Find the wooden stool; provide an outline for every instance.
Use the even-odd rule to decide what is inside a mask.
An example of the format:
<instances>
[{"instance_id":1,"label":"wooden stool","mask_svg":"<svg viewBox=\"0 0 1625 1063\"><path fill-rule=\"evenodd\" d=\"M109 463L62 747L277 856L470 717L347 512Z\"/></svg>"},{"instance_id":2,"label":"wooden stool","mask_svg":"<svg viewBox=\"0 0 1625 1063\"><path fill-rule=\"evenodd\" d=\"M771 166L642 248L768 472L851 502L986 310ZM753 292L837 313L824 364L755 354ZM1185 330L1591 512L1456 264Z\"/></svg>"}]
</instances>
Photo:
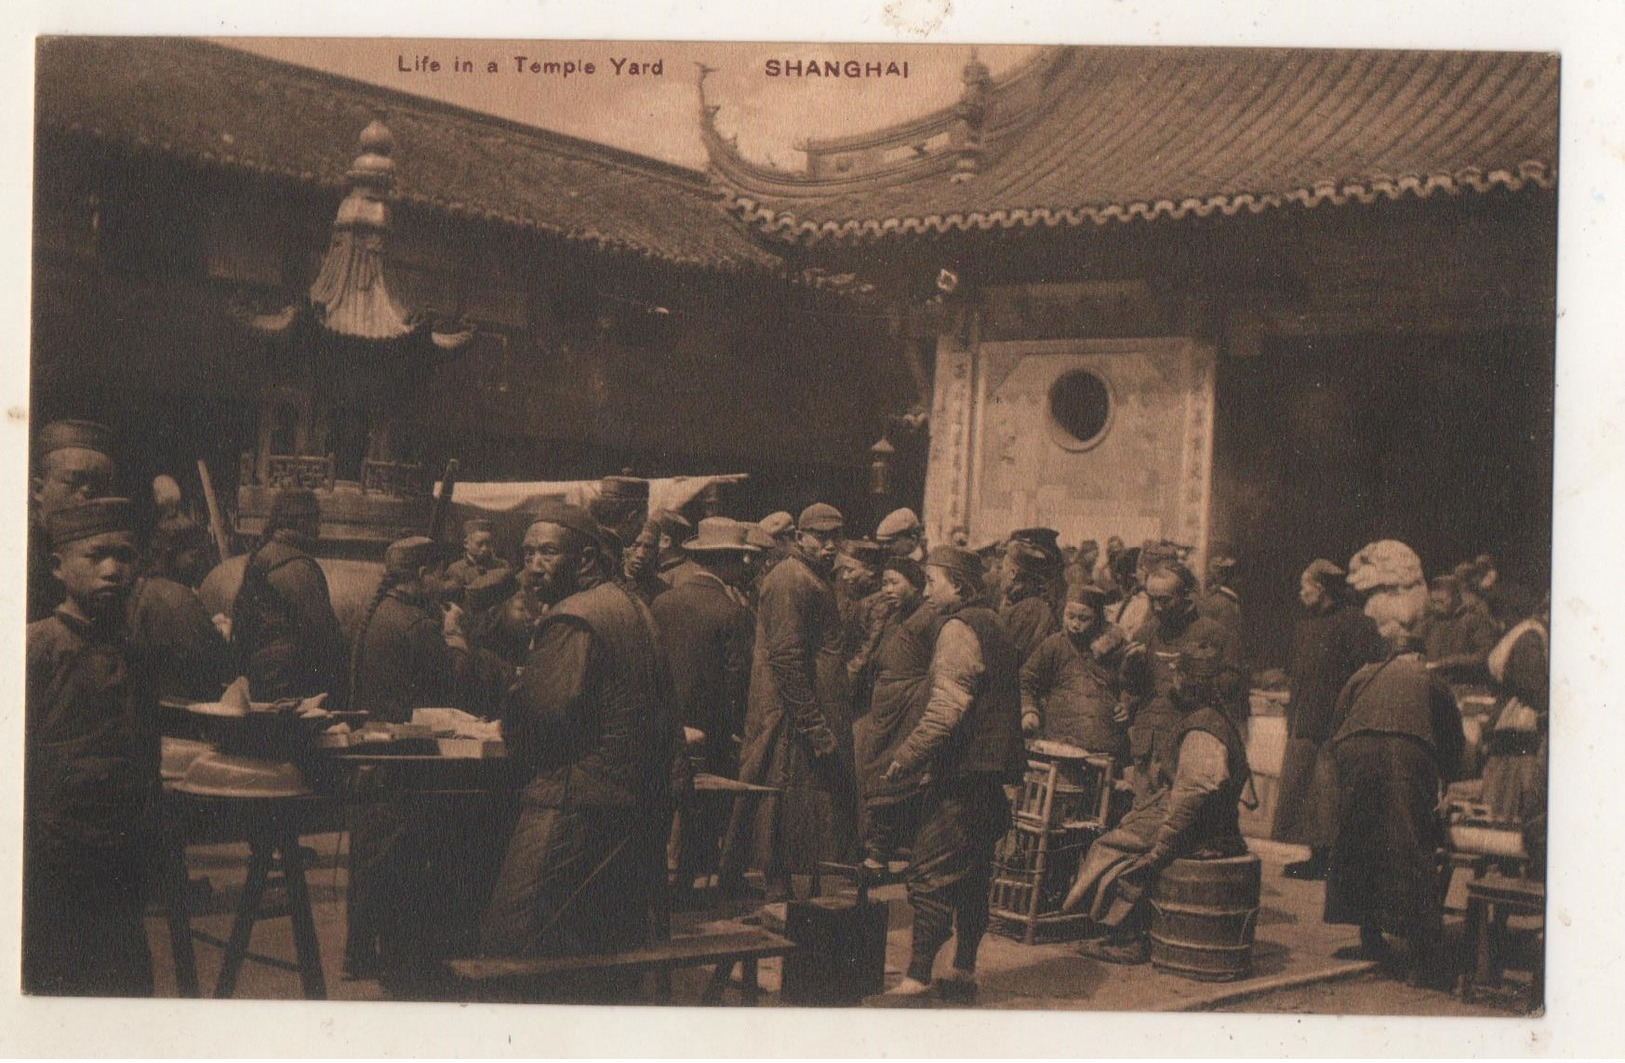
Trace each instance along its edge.
<instances>
[{"instance_id":1,"label":"wooden stool","mask_svg":"<svg viewBox=\"0 0 1625 1063\"><path fill-rule=\"evenodd\" d=\"M1502 983L1508 934L1507 919L1516 915L1541 917L1543 934L1545 899L1543 882L1512 878L1496 873L1469 881L1465 937L1466 951L1461 982L1461 994L1464 1001L1471 1002L1481 988L1498 989ZM1539 1007L1544 999L1544 958L1532 965L1531 1007Z\"/></svg>"}]
</instances>

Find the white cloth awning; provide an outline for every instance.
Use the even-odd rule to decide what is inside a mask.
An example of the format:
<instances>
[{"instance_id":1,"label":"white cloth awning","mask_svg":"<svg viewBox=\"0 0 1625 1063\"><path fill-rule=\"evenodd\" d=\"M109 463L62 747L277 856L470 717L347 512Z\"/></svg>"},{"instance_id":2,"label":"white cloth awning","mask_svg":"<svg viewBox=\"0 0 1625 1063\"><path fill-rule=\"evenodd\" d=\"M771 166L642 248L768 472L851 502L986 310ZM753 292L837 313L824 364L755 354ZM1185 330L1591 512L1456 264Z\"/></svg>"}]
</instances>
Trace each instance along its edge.
<instances>
[{"instance_id":1,"label":"white cloth awning","mask_svg":"<svg viewBox=\"0 0 1625 1063\"><path fill-rule=\"evenodd\" d=\"M563 501L582 506L600 494L600 480L543 482L457 482L452 495L453 516L460 521L478 516L495 517L535 512L545 501ZM650 479L650 513L663 509L679 510L714 483L736 483L746 479L748 474L721 474ZM434 488L436 496L440 493L442 486L438 481ZM448 528L454 535L456 528Z\"/></svg>"}]
</instances>

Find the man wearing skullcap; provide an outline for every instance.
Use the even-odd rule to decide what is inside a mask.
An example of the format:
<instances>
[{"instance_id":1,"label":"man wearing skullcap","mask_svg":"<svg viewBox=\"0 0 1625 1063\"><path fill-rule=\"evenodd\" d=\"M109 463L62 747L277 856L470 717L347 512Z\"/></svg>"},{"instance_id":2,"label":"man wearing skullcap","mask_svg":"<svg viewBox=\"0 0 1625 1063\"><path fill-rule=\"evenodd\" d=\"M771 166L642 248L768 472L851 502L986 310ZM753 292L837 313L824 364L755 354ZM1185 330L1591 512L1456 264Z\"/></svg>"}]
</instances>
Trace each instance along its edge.
<instances>
[{"instance_id":1,"label":"man wearing skullcap","mask_svg":"<svg viewBox=\"0 0 1625 1063\"><path fill-rule=\"evenodd\" d=\"M877 878L887 872L890 861L909 845L922 812L922 771L885 777L899 747L912 733L924 713L930 694L929 667L942 617L937 608L924 602L925 569L908 558L894 556L885 560L881 589L894 602L868 670L857 677L860 687L853 700L858 717L854 726L856 761L864 814L862 824L866 872Z\"/></svg>"},{"instance_id":2,"label":"man wearing skullcap","mask_svg":"<svg viewBox=\"0 0 1625 1063\"><path fill-rule=\"evenodd\" d=\"M799 514L796 543L785 558L764 579L761 586L740 780L775 787L781 792L761 803L752 822L738 815L731 825L723 873L724 888L737 891L748 858L764 869L771 893L788 897L793 891L792 875L812 874L820 861L844 859L856 846L856 794L851 762L850 723L839 613L832 583L833 569L845 521L834 506L816 502Z\"/></svg>"},{"instance_id":3,"label":"man wearing skullcap","mask_svg":"<svg viewBox=\"0 0 1625 1063\"><path fill-rule=\"evenodd\" d=\"M461 632L441 610L440 598L451 589L446 573L447 550L432 539L416 536L396 541L386 550L384 573L358 633L352 657L350 705L385 723L409 723L415 708L460 706L470 650ZM439 836L437 817L402 795L393 795L362 802L352 820L344 974L351 978L375 976L381 968L406 972L424 961L421 929L431 922L427 914L435 889L424 868Z\"/></svg>"},{"instance_id":4,"label":"man wearing skullcap","mask_svg":"<svg viewBox=\"0 0 1625 1063\"><path fill-rule=\"evenodd\" d=\"M1464 683L1484 681L1487 677L1485 661L1500 634L1486 610L1470 608L1463 599L1459 582L1454 576L1440 576L1430 581L1427 612L1420 622L1416 632L1429 668L1438 672L1447 682Z\"/></svg>"},{"instance_id":5,"label":"man wearing skullcap","mask_svg":"<svg viewBox=\"0 0 1625 1063\"><path fill-rule=\"evenodd\" d=\"M648 941L652 912L664 896L666 842L670 832L676 735L669 667L649 607L613 579L619 549L584 509L564 503L548 503L539 510L522 543L527 584L547 611L538 626L522 677L509 696L501 727L512 756L533 770L482 928L482 947L486 953L547 955L625 950Z\"/></svg>"},{"instance_id":6,"label":"man wearing skullcap","mask_svg":"<svg viewBox=\"0 0 1625 1063\"><path fill-rule=\"evenodd\" d=\"M466 588L478 578L494 571L511 571L511 567L496 553L495 527L492 521L482 518L466 520L463 526L463 556L447 567L447 575L457 589Z\"/></svg>"},{"instance_id":7,"label":"man wearing skullcap","mask_svg":"<svg viewBox=\"0 0 1625 1063\"><path fill-rule=\"evenodd\" d=\"M1021 780L1026 761L1020 730L1019 658L993 610L985 607L980 558L958 547L934 547L926 561L927 596L943 617L929 667L929 697L919 721L900 745L884 777L892 780L923 769L931 775L922 800L927 812L916 836L906 877L909 901L914 910L911 957L905 978L886 995L896 998L921 997L931 990L936 956L952 935L956 940L951 974L934 986L945 1001L967 1004L975 1000L977 954L989 922L989 895L994 845L1010 826L1010 810L1003 786Z\"/></svg>"},{"instance_id":8,"label":"man wearing skullcap","mask_svg":"<svg viewBox=\"0 0 1625 1063\"><path fill-rule=\"evenodd\" d=\"M1297 624L1288 665L1291 697L1287 706L1288 739L1282 765L1273 839L1310 847L1310 859L1288 864L1283 873L1291 879L1324 880L1336 834L1337 788L1334 765L1326 745L1337 725L1335 713L1337 697L1350 677L1362 666L1386 658L1387 649L1374 624L1350 598L1343 568L1329 561L1317 558L1300 577L1299 599L1305 610Z\"/></svg>"},{"instance_id":9,"label":"man wearing skullcap","mask_svg":"<svg viewBox=\"0 0 1625 1063\"><path fill-rule=\"evenodd\" d=\"M231 634L238 673L248 678L252 694L258 701L329 694L328 706L341 707L349 690L346 643L331 601L326 576L310 553L320 533L320 508L314 493L305 489L284 489L275 496L261 541L249 555L240 588L233 603Z\"/></svg>"},{"instance_id":10,"label":"man wearing skullcap","mask_svg":"<svg viewBox=\"0 0 1625 1063\"><path fill-rule=\"evenodd\" d=\"M1175 681L1174 664L1182 653L1211 650L1217 660L1214 687L1217 704L1237 720L1245 719L1247 709L1245 677L1234 632L1215 621L1197 614L1194 602L1197 581L1188 568L1177 562L1164 562L1147 576L1144 589L1152 612L1125 660L1125 684L1138 700L1129 725L1130 755L1134 767L1133 780L1138 793L1166 778L1158 764L1172 764L1174 751L1169 744L1175 739L1183 714L1173 695Z\"/></svg>"},{"instance_id":11,"label":"man wearing skullcap","mask_svg":"<svg viewBox=\"0 0 1625 1063\"><path fill-rule=\"evenodd\" d=\"M129 500L103 498L79 504L54 506L45 524L48 556L65 595L51 616L28 625L26 636L24 859L22 989L35 994L118 996L152 995L153 979L145 929L145 884L157 843L155 817L160 775L157 698L144 663L132 652L125 613L138 559Z\"/></svg>"},{"instance_id":12,"label":"man wearing skullcap","mask_svg":"<svg viewBox=\"0 0 1625 1063\"><path fill-rule=\"evenodd\" d=\"M759 523L760 530L772 540L772 545L758 561L754 594L759 598L760 588L768 573L793 550L796 537L795 518L786 511L777 511L766 516Z\"/></svg>"},{"instance_id":13,"label":"man wearing skullcap","mask_svg":"<svg viewBox=\"0 0 1625 1063\"><path fill-rule=\"evenodd\" d=\"M1046 638L1024 664L1021 677L1024 735L1058 742L1112 757L1120 763L1128 760L1127 707L1120 704L1122 662L1128 641L1122 630L1105 619L1105 591L1088 584L1069 587L1062 630Z\"/></svg>"},{"instance_id":14,"label":"man wearing skullcap","mask_svg":"<svg viewBox=\"0 0 1625 1063\"><path fill-rule=\"evenodd\" d=\"M47 423L34 440L31 460L27 619L31 622L49 617L63 600L62 584L53 575L46 523L54 510L107 495L115 475L111 431L102 425L78 419Z\"/></svg>"},{"instance_id":15,"label":"man wearing skullcap","mask_svg":"<svg viewBox=\"0 0 1625 1063\"><path fill-rule=\"evenodd\" d=\"M1327 877L1325 921L1360 927L1360 945L1338 953L1380 960L1389 952L1384 932L1402 937L1408 947L1403 958L1413 982L1436 986L1444 976L1449 957L1440 940L1442 917L1436 857L1442 838L1436 811L1442 786L1458 769L1464 742L1461 717L1450 691L1426 665L1414 634L1425 600L1414 592L1420 585L1420 565L1405 544L1387 541L1367 547L1350 562L1350 578L1372 588L1365 607L1391 648L1389 659L1357 670L1340 693L1333 715L1339 721L1329 743L1339 783L1338 830Z\"/></svg>"},{"instance_id":16,"label":"man wearing skullcap","mask_svg":"<svg viewBox=\"0 0 1625 1063\"><path fill-rule=\"evenodd\" d=\"M1172 701L1181 718L1163 755L1152 766L1158 778L1115 828L1094 842L1063 905L1068 911L1087 906L1095 925L1106 930L1103 937L1083 943L1080 954L1110 963L1137 964L1149 961L1150 900L1158 875L1177 858L1230 858L1248 851L1239 827L1238 803L1250 774L1244 739L1234 720L1222 709L1216 683L1224 666L1212 646L1197 646L1181 652L1173 664L1174 683Z\"/></svg>"},{"instance_id":17,"label":"man wearing skullcap","mask_svg":"<svg viewBox=\"0 0 1625 1063\"><path fill-rule=\"evenodd\" d=\"M678 719L684 729L688 755L699 771L731 778L737 774L737 741L744 731L755 620L738 592L749 576L748 559L761 550L747 540L747 525L722 517L702 518L696 535L682 544L695 569L694 574L658 597L650 607L670 663ZM679 812L678 885L681 892L689 890L698 874L711 872L717 860L719 840L727 825L727 809L715 802L688 802Z\"/></svg>"},{"instance_id":18,"label":"man wearing skullcap","mask_svg":"<svg viewBox=\"0 0 1625 1063\"><path fill-rule=\"evenodd\" d=\"M876 540L890 555L908 558L916 562L923 562L925 555L924 531L919 518L911 508L901 508L887 515L879 524L876 531Z\"/></svg>"},{"instance_id":19,"label":"man wearing skullcap","mask_svg":"<svg viewBox=\"0 0 1625 1063\"><path fill-rule=\"evenodd\" d=\"M998 610L1000 619L1023 662L1034 653L1042 642L1060 629L1061 600L1064 594L1063 572L1064 564L1058 543L1058 532L1047 528L1030 528L1013 532L1006 549L1003 566L1003 598Z\"/></svg>"},{"instance_id":20,"label":"man wearing skullcap","mask_svg":"<svg viewBox=\"0 0 1625 1063\"><path fill-rule=\"evenodd\" d=\"M849 678L854 680L867 666L892 605L881 589L882 563L888 555L879 544L865 540L848 540L837 560L837 600L842 622L842 652L847 664Z\"/></svg>"}]
</instances>

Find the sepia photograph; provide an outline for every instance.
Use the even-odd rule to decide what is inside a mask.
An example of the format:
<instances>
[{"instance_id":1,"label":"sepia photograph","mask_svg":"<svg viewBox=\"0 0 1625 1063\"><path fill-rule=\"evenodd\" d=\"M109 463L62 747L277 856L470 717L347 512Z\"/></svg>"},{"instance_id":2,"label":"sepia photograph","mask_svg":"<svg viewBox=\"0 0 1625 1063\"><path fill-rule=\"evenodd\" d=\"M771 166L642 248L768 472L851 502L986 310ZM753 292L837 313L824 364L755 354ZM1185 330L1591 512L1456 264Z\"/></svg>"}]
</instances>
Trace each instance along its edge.
<instances>
[{"instance_id":1,"label":"sepia photograph","mask_svg":"<svg viewBox=\"0 0 1625 1063\"><path fill-rule=\"evenodd\" d=\"M23 996L540 1005L1445 1017L1489 1025L1545 1015L1551 709L1559 300L1559 131L1571 88L1557 50L1137 44L412 38L42 34L34 54L28 303L26 607L17 954Z\"/></svg>"}]
</instances>

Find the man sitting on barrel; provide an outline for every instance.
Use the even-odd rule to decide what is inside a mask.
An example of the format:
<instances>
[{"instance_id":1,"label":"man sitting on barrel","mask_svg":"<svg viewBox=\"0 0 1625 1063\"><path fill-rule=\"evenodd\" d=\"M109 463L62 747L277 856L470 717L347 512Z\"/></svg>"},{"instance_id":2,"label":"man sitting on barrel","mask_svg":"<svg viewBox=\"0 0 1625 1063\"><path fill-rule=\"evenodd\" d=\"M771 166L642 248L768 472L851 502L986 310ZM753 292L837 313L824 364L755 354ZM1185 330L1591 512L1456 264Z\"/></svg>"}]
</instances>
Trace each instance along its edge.
<instances>
[{"instance_id":1,"label":"man sitting on barrel","mask_svg":"<svg viewBox=\"0 0 1625 1063\"><path fill-rule=\"evenodd\" d=\"M1089 914L1105 936L1084 942L1080 954L1113 963L1135 964L1149 961L1150 900L1157 877L1176 859L1230 857L1248 851L1239 829L1238 801L1249 775L1243 738L1230 718L1218 706L1217 689L1223 658L1216 647L1196 644L1181 653L1174 668L1173 704L1185 715L1180 725L1159 736L1150 769L1161 777L1117 827L1094 842L1063 907L1073 910L1092 898Z\"/></svg>"}]
</instances>

